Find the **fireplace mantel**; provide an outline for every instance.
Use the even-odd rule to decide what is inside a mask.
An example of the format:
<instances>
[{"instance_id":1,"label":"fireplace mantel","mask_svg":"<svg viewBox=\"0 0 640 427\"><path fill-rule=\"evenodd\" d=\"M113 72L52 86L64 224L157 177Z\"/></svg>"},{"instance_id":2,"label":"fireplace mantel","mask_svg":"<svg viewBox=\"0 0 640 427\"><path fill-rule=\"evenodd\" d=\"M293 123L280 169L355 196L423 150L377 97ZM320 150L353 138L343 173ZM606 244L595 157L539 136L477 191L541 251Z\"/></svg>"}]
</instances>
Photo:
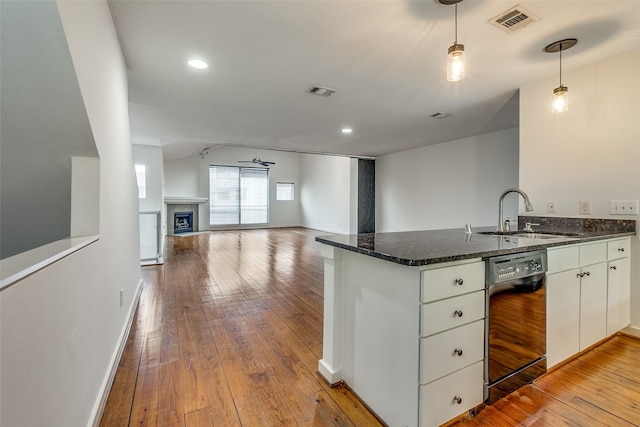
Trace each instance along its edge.
<instances>
[{"instance_id":1,"label":"fireplace mantel","mask_svg":"<svg viewBox=\"0 0 640 427\"><path fill-rule=\"evenodd\" d=\"M175 204L179 205L190 204L199 204L208 202L208 198L204 197L175 197L172 196L164 198L164 204Z\"/></svg>"}]
</instances>

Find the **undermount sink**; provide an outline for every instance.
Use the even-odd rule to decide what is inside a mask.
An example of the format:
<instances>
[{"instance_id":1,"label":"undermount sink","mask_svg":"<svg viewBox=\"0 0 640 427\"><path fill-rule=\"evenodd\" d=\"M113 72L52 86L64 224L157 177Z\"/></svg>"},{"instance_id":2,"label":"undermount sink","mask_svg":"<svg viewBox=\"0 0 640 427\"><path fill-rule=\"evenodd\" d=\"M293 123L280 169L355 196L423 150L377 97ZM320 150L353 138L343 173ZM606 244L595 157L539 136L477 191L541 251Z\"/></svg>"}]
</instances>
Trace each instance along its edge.
<instances>
[{"instance_id":1,"label":"undermount sink","mask_svg":"<svg viewBox=\"0 0 640 427\"><path fill-rule=\"evenodd\" d=\"M536 232L519 230L505 232L501 231L479 232L479 234L502 236L517 237L523 238L538 239L553 239L562 238L579 237L579 233L553 232Z\"/></svg>"}]
</instances>

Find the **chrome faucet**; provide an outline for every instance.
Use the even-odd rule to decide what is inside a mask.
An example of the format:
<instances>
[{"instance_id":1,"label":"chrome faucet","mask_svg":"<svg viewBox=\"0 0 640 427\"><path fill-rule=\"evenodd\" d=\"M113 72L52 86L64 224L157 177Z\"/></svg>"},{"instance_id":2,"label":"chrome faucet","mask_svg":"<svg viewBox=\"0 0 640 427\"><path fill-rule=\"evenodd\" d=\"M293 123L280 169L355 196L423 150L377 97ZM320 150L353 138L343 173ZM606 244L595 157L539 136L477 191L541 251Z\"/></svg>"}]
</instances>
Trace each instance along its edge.
<instances>
[{"instance_id":1,"label":"chrome faucet","mask_svg":"<svg viewBox=\"0 0 640 427\"><path fill-rule=\"evenodd\" d=\"M504 224L503 219L503 204L505 196L510 193L515 192L519 194L523 197L525 205L525 211L528 212L533 211L533 207L529 199L529 198L525 192L517 188L512 188L505 190L502 194L499 199L499 214L497 230L499 232L505 231L503 224Z\"/></svg>"}]
</instances>

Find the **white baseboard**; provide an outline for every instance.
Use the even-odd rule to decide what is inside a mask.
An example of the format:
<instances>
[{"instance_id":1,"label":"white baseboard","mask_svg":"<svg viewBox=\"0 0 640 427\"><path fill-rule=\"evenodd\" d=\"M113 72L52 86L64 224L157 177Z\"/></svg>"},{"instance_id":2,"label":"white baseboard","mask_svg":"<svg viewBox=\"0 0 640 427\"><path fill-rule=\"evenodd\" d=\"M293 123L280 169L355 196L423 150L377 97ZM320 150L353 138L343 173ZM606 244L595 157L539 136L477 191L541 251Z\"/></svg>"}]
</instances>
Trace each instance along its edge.
<instances>
[{"instance_id":1,"label":"white baseboard","mask_svg":"<svg viewBox=\"0 0 640 427\"><path fill-rule=\"evenodd\" d=\"M117 370L119 363L125 347L140 298L143 286L143 281L141 278L135 292L135 296L129 309L127 320L121 332L118 343L111 360L110 367L104 379L102 384L88 423L88 427L98 427L100 423L107 401Z\"/></svg>"},{"instance_id":2,"label":"white baseboard","mask_svg":"<svg viewBox=\"0 0 640 427\"><path fill-rule=\"evenodd\" d=\"M640 328L638 328L634 326L629 326L624 329L621 332L640 338Z\"/></svg>"},{"instance_id":3,"label":"white baseboard","mask_svg":"<svg viewBox=\"0 0 640 427\"><path fill-rule=\"evenodd\" d=\"M327 381L329 385L334 385L341 381L342 381L342 370L334 370L324 359L320 359L318 366L318 373Z\"/></svg>"}]
</instances>

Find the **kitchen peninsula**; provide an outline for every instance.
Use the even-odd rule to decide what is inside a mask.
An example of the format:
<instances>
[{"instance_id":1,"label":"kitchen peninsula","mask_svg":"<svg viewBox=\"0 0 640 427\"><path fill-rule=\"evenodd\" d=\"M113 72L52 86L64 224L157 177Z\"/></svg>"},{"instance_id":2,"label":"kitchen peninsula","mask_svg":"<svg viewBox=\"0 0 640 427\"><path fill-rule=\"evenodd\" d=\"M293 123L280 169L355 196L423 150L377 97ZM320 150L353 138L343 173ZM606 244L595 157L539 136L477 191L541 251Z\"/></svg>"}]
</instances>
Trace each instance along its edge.
<instances>
[{"instance_id":1,"label":"kitchen peninsula","mask_svg":"<svg viewBox=\"0 0 640 427\"><path fill-rule=\"evenodd\" d=\"M550 257L549 263L570 259L575 254L577 265L581 249L606 263L613 263L619 257L629 257L629 236L635 235L635 221L600 220L596 223L553 223L535 218L544 230L563 233L545 239L481 234L492 229L476 230L470 235L459 229L317 237L324 260L325 287L323 357L319 362L319 373L330 383L344 382L389 426L437 426L483 403L485 311L485 259L494 256L546 249L551 253L560 249L561 257ZM617 317L628 323L628 280L627 276L626 302ZM548 349L553 336L547 332ZM567 269L575 267L568 260ZM581 345L574 353L586 348Z\"/></svg>"}]
</instances>

